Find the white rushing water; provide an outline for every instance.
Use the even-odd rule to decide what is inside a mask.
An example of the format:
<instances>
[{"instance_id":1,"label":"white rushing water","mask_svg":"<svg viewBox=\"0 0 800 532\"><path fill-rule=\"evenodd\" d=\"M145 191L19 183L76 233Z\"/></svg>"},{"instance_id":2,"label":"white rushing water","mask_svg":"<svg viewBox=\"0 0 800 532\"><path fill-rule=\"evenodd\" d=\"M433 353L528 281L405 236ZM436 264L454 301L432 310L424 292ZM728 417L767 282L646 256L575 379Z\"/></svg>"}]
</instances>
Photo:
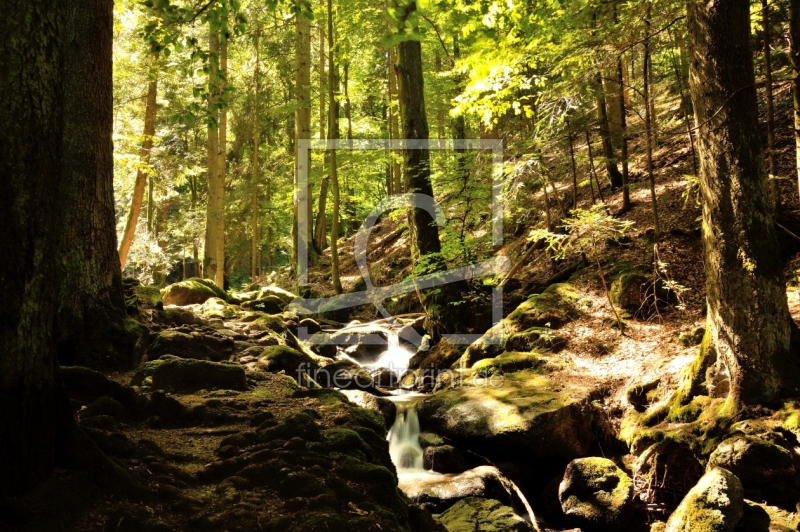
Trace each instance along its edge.
<instances>
[{"instance_id":1,"label":"white rushing water","mask_svg":"<svg viewBox=\"0 0 800 532\"><path fill-rule=\"evenodd\" d=\"M400 346L398 336L396 332L392 331L388 334L388 344L387 348L374 363L370 364L370 367L377 368L386 368L391 370L398 374L402 374L408 370L409 363L413 353L404 347Z\"/></svg>"},{"instance_id":2,"label":"white rushing water","mask_svg":"<svg viewBox=\"0 0 800 532\"><path fill-rule=\"evenodd\" d=\"M419 442L420 426L415 403L425 396L421 394L407 394L393 397L392 399L396 406L396 417L387 437L389 442L391 459L399 472L407 470L418 471L423 471L423 451Z\"/></svg>"}]
</instances>

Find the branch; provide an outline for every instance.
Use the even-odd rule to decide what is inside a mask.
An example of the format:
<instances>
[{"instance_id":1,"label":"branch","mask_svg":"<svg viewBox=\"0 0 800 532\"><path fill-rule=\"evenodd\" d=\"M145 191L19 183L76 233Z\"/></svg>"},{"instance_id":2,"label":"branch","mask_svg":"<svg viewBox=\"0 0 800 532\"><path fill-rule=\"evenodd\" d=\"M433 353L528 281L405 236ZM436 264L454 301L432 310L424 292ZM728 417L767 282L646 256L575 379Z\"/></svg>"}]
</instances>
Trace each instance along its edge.
<instances>
[{"instance_id":1,"label":"branch","mask_svg":"<svg viewBox=\"0 0 800 532\"><path fill-rule=\"evenodd\" d=\"M453 64L447 48L443 40L437 27L428 17L421 13L418 15L425 20L432 27L435 32L440 43L447 58L449 64Z\"/></svg>"}]
</instances>

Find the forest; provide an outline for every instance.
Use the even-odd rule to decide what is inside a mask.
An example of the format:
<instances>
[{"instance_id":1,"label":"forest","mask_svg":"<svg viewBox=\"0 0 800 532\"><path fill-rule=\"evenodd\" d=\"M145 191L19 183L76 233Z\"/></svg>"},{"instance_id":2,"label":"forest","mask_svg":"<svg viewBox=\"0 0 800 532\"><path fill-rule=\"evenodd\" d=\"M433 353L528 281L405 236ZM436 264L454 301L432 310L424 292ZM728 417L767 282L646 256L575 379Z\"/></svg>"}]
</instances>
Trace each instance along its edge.
<instances>
[{"instance_id":1,"label":"forest","mask_svg":"<svg viewBox=\"0 0 800 532\"><path fill-rule=\"evenodd\" d=\"M0 202L0 281L0 530L23 532L321 532L325 531L486 532L786 532L800 525L800 0L383 0L7 0L0 22L0 170L7 184Z\"/></svg>"}]
</instances>

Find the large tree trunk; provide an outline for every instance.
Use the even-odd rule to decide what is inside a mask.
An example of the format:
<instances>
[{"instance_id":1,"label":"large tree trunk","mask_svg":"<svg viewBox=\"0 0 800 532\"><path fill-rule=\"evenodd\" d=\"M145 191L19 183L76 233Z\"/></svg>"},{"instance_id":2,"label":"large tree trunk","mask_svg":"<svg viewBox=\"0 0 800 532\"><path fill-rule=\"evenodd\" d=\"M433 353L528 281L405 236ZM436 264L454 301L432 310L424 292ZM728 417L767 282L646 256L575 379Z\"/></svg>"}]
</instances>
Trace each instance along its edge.
<instances>
[{"instance_id":1,"label":"large tree trunk","mask_svg":"<svg viewBox=\"0 0 800 532\"><path fill-rule=\"evenodd\" d=\"M251 280L253 281L261 275L261 260L260 241L259 218L259 197L258 193L259 179L259 135L260 123L259 119L260 109L260 78L259 74L260 60L259 40L260 28L258 28L255 33L254 44L256 56L255 69L254 73L255 81L253 128L252 185L253 191L252 208L252 227L251 231L252 235L251 248Z\"/></svg>"},{"instance_id":2,"label":"large tree trunk","mask_svg":"<svg viewBox=\"0 0 800 532\"><path fill-rule=\"evenodd\" d=\"M69 405L58 381L53 332L61 274L57 268L60 225L59 215L60 197L54 191L59 189L62 180L61 151L63 126L62 71L67 2L56 0L37 2L15 0L6 4L6 11L0 19L0 56L2 60L0 83L3 104L0 108L0 173L4 181L4 192L0 196L0 252L4 258L0 263L0 276L3 288L3 303L0 307L0 344L3 350L0 363L0 496L23 492L50 475L53 466L59 411Z\"/></svg>"},{"instance_id":3,"label":"large tree trunk","mask_svg":"<svg viewBox=\"0 0 800 532\"><path fill-rule=\"evenodd\" d=\"M223 216L222 196L219 184L220 177L219 166L219 136L220 130L218 122L219 113L217 109L219 90L217 79L219 64L219 30L211 30L209 38L209 47L211 54L211 68L209 74L209 114L210 122L207 128L207 196L206 227L204 253L204 276L215 281L224 269L223 258L218 255L217 240L223 236L219 234L220 222Z\"/></svg>"},{"instance_id":4,"label":"large tree trunk","mask_svg":"<svg viewBox=\"0 0 800 532\"><path fill-rule=\"evenodd\" d=\"M602 142L604 161L611 184L613 188L618 188L623 185L622 176L617 166L611 135L606 104L606 99L601 72L599 70L595 76L595 91L597 106L599 129Z\"/></svg>"},{"instance_id":5,"label":"large tree trunk","mask_svg":"<svg viewBox=\"0 0 800 532\"><path fill-rule=\"evenodd\" d=\"M771 60L771 47L770 10L767 0L762 0L763 49L764 55L765 90L766 98L767 122L767 150L769 166L770 182L770 192L773 210L778 211L781 203L778 182L775 178L777 174L775 151L774 110L773 93L773 82Z\"/></svg>"},{"instance_id":6,"label":"large tree trunk","mask_svg":"<svg viewBox=\"0 0 800 532\"><path fill-rule=\"evenodd\" d=\"M56 341L61 363L100 367L130 366L138 362L133 359L133 345L137 339L138 327L131 323L130 330L126 330L126 316L116 239L113 188L113 148L111 137L113 122L112 46L113 32L113 2L109 0L76 0L68 11L64 71L64 121L62 161L62 181L57 194L64 207L60 228L61 242L59 261L64 275L60 290Z\"/></svg>"},{"instance_id":7,"label":"large tree trunk","mask_svg":"<svg viewBox=\"0 0 800 532\"><path fill-rule=\"evenodd\" d=\"M143 200L144 192L147 181L148 172L146 169L149 164L155 128L157 86L157 79L154 78L149 82L145 108L145 118L142 145L140 149L140 166L137 172L130 209L122 239L119 246L120 268L124 270L129 250L134 238Z\"/></svg>"},{"instance_id":8,"label":"large tree trunk","mask_svg":"<svg viewBox=\"0 0 800 532\"><path fill-rule=\"evenodd\" d=\"M400 111L399 107L399 103L396 99L398 95L398 85L396 68L397 58L396 46L390 46L388 53L388 89L389 103L388 107L389 111L389 137L394 141L398 141L400 137L399 115ZM391 151L391 178L392 186L390 190L390 194L398 194L404 192L404 181L402 175L401 165L402 155L399 149Z\"/></svg>"},{"instance_id":9,"label":"large tree trunk","mask_svg":"<svg viewBox=\"0 0 800 532\"><path fill-rule=\"evenodd\" d=\"M219 111L218 161L217 168L216 193L218 197L219 216L215 218L216 228L216 249L217 267L214 278L216 284L221 288L225 288L226 267L225 262L225 183L227 172L227 117L228 105L224 101ZM219 44L219 66L222 77L219 90L221 95L226 90L227 82L227 57L228 41L226 36L221 34Z\"/></svg>"},{"instance_id":10,"label":"large tree trunk","mask_svg":"<svg viewBox=\"0 0 800 532\"><path fill-rule=\"evenodd\" d=\"M693 0L688 5L688 23L691 48L690 85L697 123L701 126L698 138L701 186L703 198L703 233L708 315L707 341L716 349L718 369L730 372L730 404L766 402L777 397L788 374L791 328L781 264L770 205L759 131L752 56L748 46L750 27L748 0Z\"/></svg>"},{"instance_id":11,"label":"large tree trunk","mask_svg":"<svg viewBox=\"0 0 800 532\"><path fill-rule=\"evenodd\" d=\"M329 53L329 106L330 114L328 120L328 139L334 141L339 138L339 103L335 93L339 91L339 77L336 53L338 46L334 44L332 0L327 0L328 43ZM331 276L335 292L340 295L343 291L339 275L339 264L338 249L340 194L338 178L337 154L335 149L330 149L328 153L330 183L333 200L333 208L331 228Z\"/></svg>"},{"instance_id":12,"label":"large tree trunk","mask_svg":"<svg viewBox=\"0 0 800 532\"><path fill-rule=\"evenodd\" d=\"M297 14L296 19L295 51L296 55L295 86L296 98L295 123L295 139L294 148L296 152L300 141L310 139L311 106L310 87L310 60L310 21L301 14ZM296 192L293 231L294 268L297 268L299 257L297 256L298 250L299 219L297 210L301 208L306 209L307 215L307 222L303 229L302 238L306 245L306 251L310 256L313 249L312 244L312 214L309 182L301 191L299 187L299 174L302 167L310 178L310 151L305 151L295 157L294 175Z\"/></svg>"}]
</instances>

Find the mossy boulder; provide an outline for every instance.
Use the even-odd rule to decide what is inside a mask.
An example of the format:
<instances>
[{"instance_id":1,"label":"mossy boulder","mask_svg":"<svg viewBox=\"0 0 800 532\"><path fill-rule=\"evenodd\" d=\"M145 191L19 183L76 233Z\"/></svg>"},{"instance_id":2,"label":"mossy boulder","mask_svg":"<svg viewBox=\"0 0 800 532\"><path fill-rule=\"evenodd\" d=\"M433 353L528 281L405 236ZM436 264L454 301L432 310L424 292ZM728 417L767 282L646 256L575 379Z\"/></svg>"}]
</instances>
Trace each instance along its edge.
<instances>
[{"instance_id":1,"label":"mossy boulder","mask_svg":"<svg viewBox=\"0 0 800 532\"><path fill-rule=\"evenodd\" d=\"M214 296L226 301L228 300L228 294L211 280L193 277L170 285L163 289L161 294L164 305L175 305L182 306L194 304L201 304Z\"/></svg>"},{"instance_id":2,"label":"mossy boulder","mask_svg":"<svg viewBox=\"0 0 800 532\"><path fill-rule=\"evenodd\" d=\"M604 530L620 530L630 517L633 483L628 475L609 459L596 457L576 459L569 463L559 488L559 499L563 513L584 523L592 525Z\"/></svg>"},{"instance_id":3,"label":"mossy boulder","mask_svg":"<svg viewBox=\"0 0 800 532\"><path fill-rule=\"evenodd\" d=\"M353 403L363 408L377 412L383 417L385 424L387 428L391 427L395 420L397 409L394 402L384 397L379 397L371 393L361 390L342 390L342 393Z\"/></svg>"},{"instance_id":4,"label":"mossy boulder","mask_svg":"<svg viewBox=\"0 0 800 532\"><path fill-rule=\"evenodd\" d=\"M226 359L235 352L235 340L221 335L202 334L197 332L188 333L172 330L166 330L159 333L148 348L147 354L150 359L156 359L167 354L189 359L208 359L214 361Z\"/></svg>"},{"instance_id":5,"label":"mossy boulder","mask_svg":"<svg viewBox=\"0 0 800 532\"><path fill-rule=\"evenodd\" d=\"M300 374L309 374L309 372L313 372L319 368L316 362L309 356L295 349L285 346L278 345L265 348L258 360L258 365L265 370L276 373L283 370L287 375L298 378Z\"/></svg>"},{"instance_id":6,"label":"mossy boulder","mask_svg":"<svg viewBox=\"0 0 800 532\"><path fill-rule=\"evenodd\" d=\"M515 513L511 507L504 505L499 501L472 497L461 500L448 510L439 516L439 519L449 532L473 532L477 530L484 532L530 532L534 530L533 526Z\"/></svg>"},{"instance_id":7,"label":"mossy boulder","mask_svg":"<svg viewBox=\"0 0 800 532\"><path fill-rule=\"evenodd\" d=\"M534 294L516 308L505 320L508 325L508 334L529 329L533 327L548 327L556 329L572 321L580 316L577 304L580 298L580 293L571 285L567 283L557 283L550 286L541 294Z\"/></svg>"},{"instance_id":8,"label":"mossy boulder","mask_svg":"<svg viewBox=\"0 0 800 532\"><path fill-rule=\"evenodd\" d=\"M633 311L639 309L646 297L646 291L647 283L651 281L651 278L640 272L627 272L621 274L613 281L609 291L610 296L613 303L620 308Z\"/></svg>"},{"instance_id":9,"label":"mossy boulder","mask_svg":"<svg viewBox=\"0 0 800 532\"><path fill-rule=\"evenodd\" d=\"M671 439L665 439L653 444L637 457L633 467L636 476L644 481L651 482L650 498L649 502L671 506L684 497L697 483L704 473L703 465L688 445Z\"/></svg>"},{"instance_id":10,"label":"mossy boulder","mask_svg":"<svg viewBox=\"0 0 800 532\"><path fill-rule=\"evenodd\" d=\"M270 315L279 314L284 310L286 303L281 298L270 295L262 299L258 299L244 302L240 305L246 309L259 311Z\"/></svg>"},{"instance_id":11,"label":"mossy boulder","mask_svg":"<svg viewBox=\"0 0 800 532\"><path fill-rule=\"evenodd\" d=\"M763 487L778 481L791 482L796 474L791 453L786 449L769 441L745 436L737 435L722 441L709 458L709 465L723 467L736 475L745 487Z\"/></svg>"},{"instance_id":12,"label":"mossy boulder","mask_svg":"<svg viewBox=\"0 0 800 532\"><path fill-rule=\"evenodd\" d=\"M599 437L606 438L610 433L599 410L591 405L589 389L555 383L543 376L530 371L519 371L511 374L484 379L475 377L458 382L458 386L437 393L417 404L422 427L453 440L454 444L476 450L490 457L494 456L506 460L514 453L539 457L559 457L570 459L588 455L595 448Z\"/></svg>"},{"instance_id":13,"label":"mossy boulder","mask_svg":"<svg viewBox=\"0 0 800 532\"><path fill-rule=\"evenodd\" d=\"M260 289L259 300L268 297L277 297L283 302L284 306L289 303L294 299L298 299L298 296L288 291L276 286L265 286Z\"/></svg>"},{"instance_id":14,"label":"mossy boulder","mask_svg":"<svg viewBox=\"0 0 800 532\"><path fill-rule=\"evenodd\" d=\"M159 309L163 308L163 302L160 288L156 286L146 286L139 284L134 287L134 291L141 308Z\"/></svg>"},{"instance_id":15,"label":"mossy boulder","mask_svg":"<svg viewBox=\"0 0 800 532\"><path fill-rule=\"evenodd\" d=\"M172 390L178 392L192 392L202 389L220 389L247 390L246 382L245 369L238 365L199 360L187 359L166 355L157 360L147 362L134 376L131 385L142 385L149 376L152 383L152 388L159 390Z\"/></svg>"},{"instance_id":16,"label":"mossy boulder","mask_svg":"<svg viewBox=\"0 0 800 532\"><path fill-rule=\"evenodd\" d=\"M473 373L488 376L522 370L541 367L546 362L546 358L539 353L530 353L506 352L496 357L478 361L472 366Z\"/></svg>"},{"instance_id":17,"label":"mossy boulder","mask_svg":"<svg viewBox=\"0 0 800 532\"><path fill-rule=\"evenodd\" d=\"M732 532L739 522L743 515L744 505L742 484L734 474L724 468L714 467L703 476L696 486L692 488L669 518L667 522L666 532Z\"/></svg>"},{"instance_id":18,"label":"mossy boulder","mask_svg":"<svg viewBox=\"0 0 800 532\"><path fill-rule=\"evenodd\" d=\"M237 317L237 312L235 308L224 300L217 297L211 297L202 304L201 312L204 317L208 319L218 318L219 319L231 319Z\"/></svg>"},{"instance_id":19,"label":"mossy boulder","mask_svg":"<svg viewBox=\"0 0 800 532\"><path fill-rule=\"evenodd\" d=\"M450 445L441 445L437 446L429 446L424 449L423 456L423 468L441 473L460 473L470 469L470 462L463 453L456 448Z\"/></svg>"},{"instance_id":20,"label":"mossy boulder","mask_svg":"<svg viewBox=\"0 0 800 532\"><path fill-rule=\"evenodd\" d=\"M744 532L797 532L800 528L800 516L796 513L787 511L777 507L750 501L745 499L744 503L744 514L736 530Z\"/></svg>"},{"instance_id":21,"label":"mossy boulder","mask_svg":"<svg viewBox=\"0 0 800 532\"><path fill-rule=\"evenodd\" d=\"M336 332L330 335L328 343L341 347L346 353L360 364L370 364L375 362L381 354L387 350L390 331L383 327L374 325L365 324L347 328Z\"/></svg>"},{"instance_id":22,"label":"mossy boulder","mask_svg":"<svg viewBox=\"0 0 800 532\"><path fill-rule=\"evenodd\" d=\"M59 370L60 376L70 398L81 402L90 403L101 397L108 396L118 401L127 409L135 408L138 404L138 399L135 391L130 387L109 379L101 373L92 369L79 366L62 366Z\"/></svg>"},{"instance_id":23,"label":"mossy boulder","mask_svg":"<svg viewBox=\"0 0 800 532\"><path fill-rule=\"evenodd\" d=\"M540 349L555 352L560 350L566 345L567 339L556 334L548 327L532 327L523 331L511 334L507 339L504 347L506 351L515 351L526 352Z\"/></svg>"}]
</instances>

